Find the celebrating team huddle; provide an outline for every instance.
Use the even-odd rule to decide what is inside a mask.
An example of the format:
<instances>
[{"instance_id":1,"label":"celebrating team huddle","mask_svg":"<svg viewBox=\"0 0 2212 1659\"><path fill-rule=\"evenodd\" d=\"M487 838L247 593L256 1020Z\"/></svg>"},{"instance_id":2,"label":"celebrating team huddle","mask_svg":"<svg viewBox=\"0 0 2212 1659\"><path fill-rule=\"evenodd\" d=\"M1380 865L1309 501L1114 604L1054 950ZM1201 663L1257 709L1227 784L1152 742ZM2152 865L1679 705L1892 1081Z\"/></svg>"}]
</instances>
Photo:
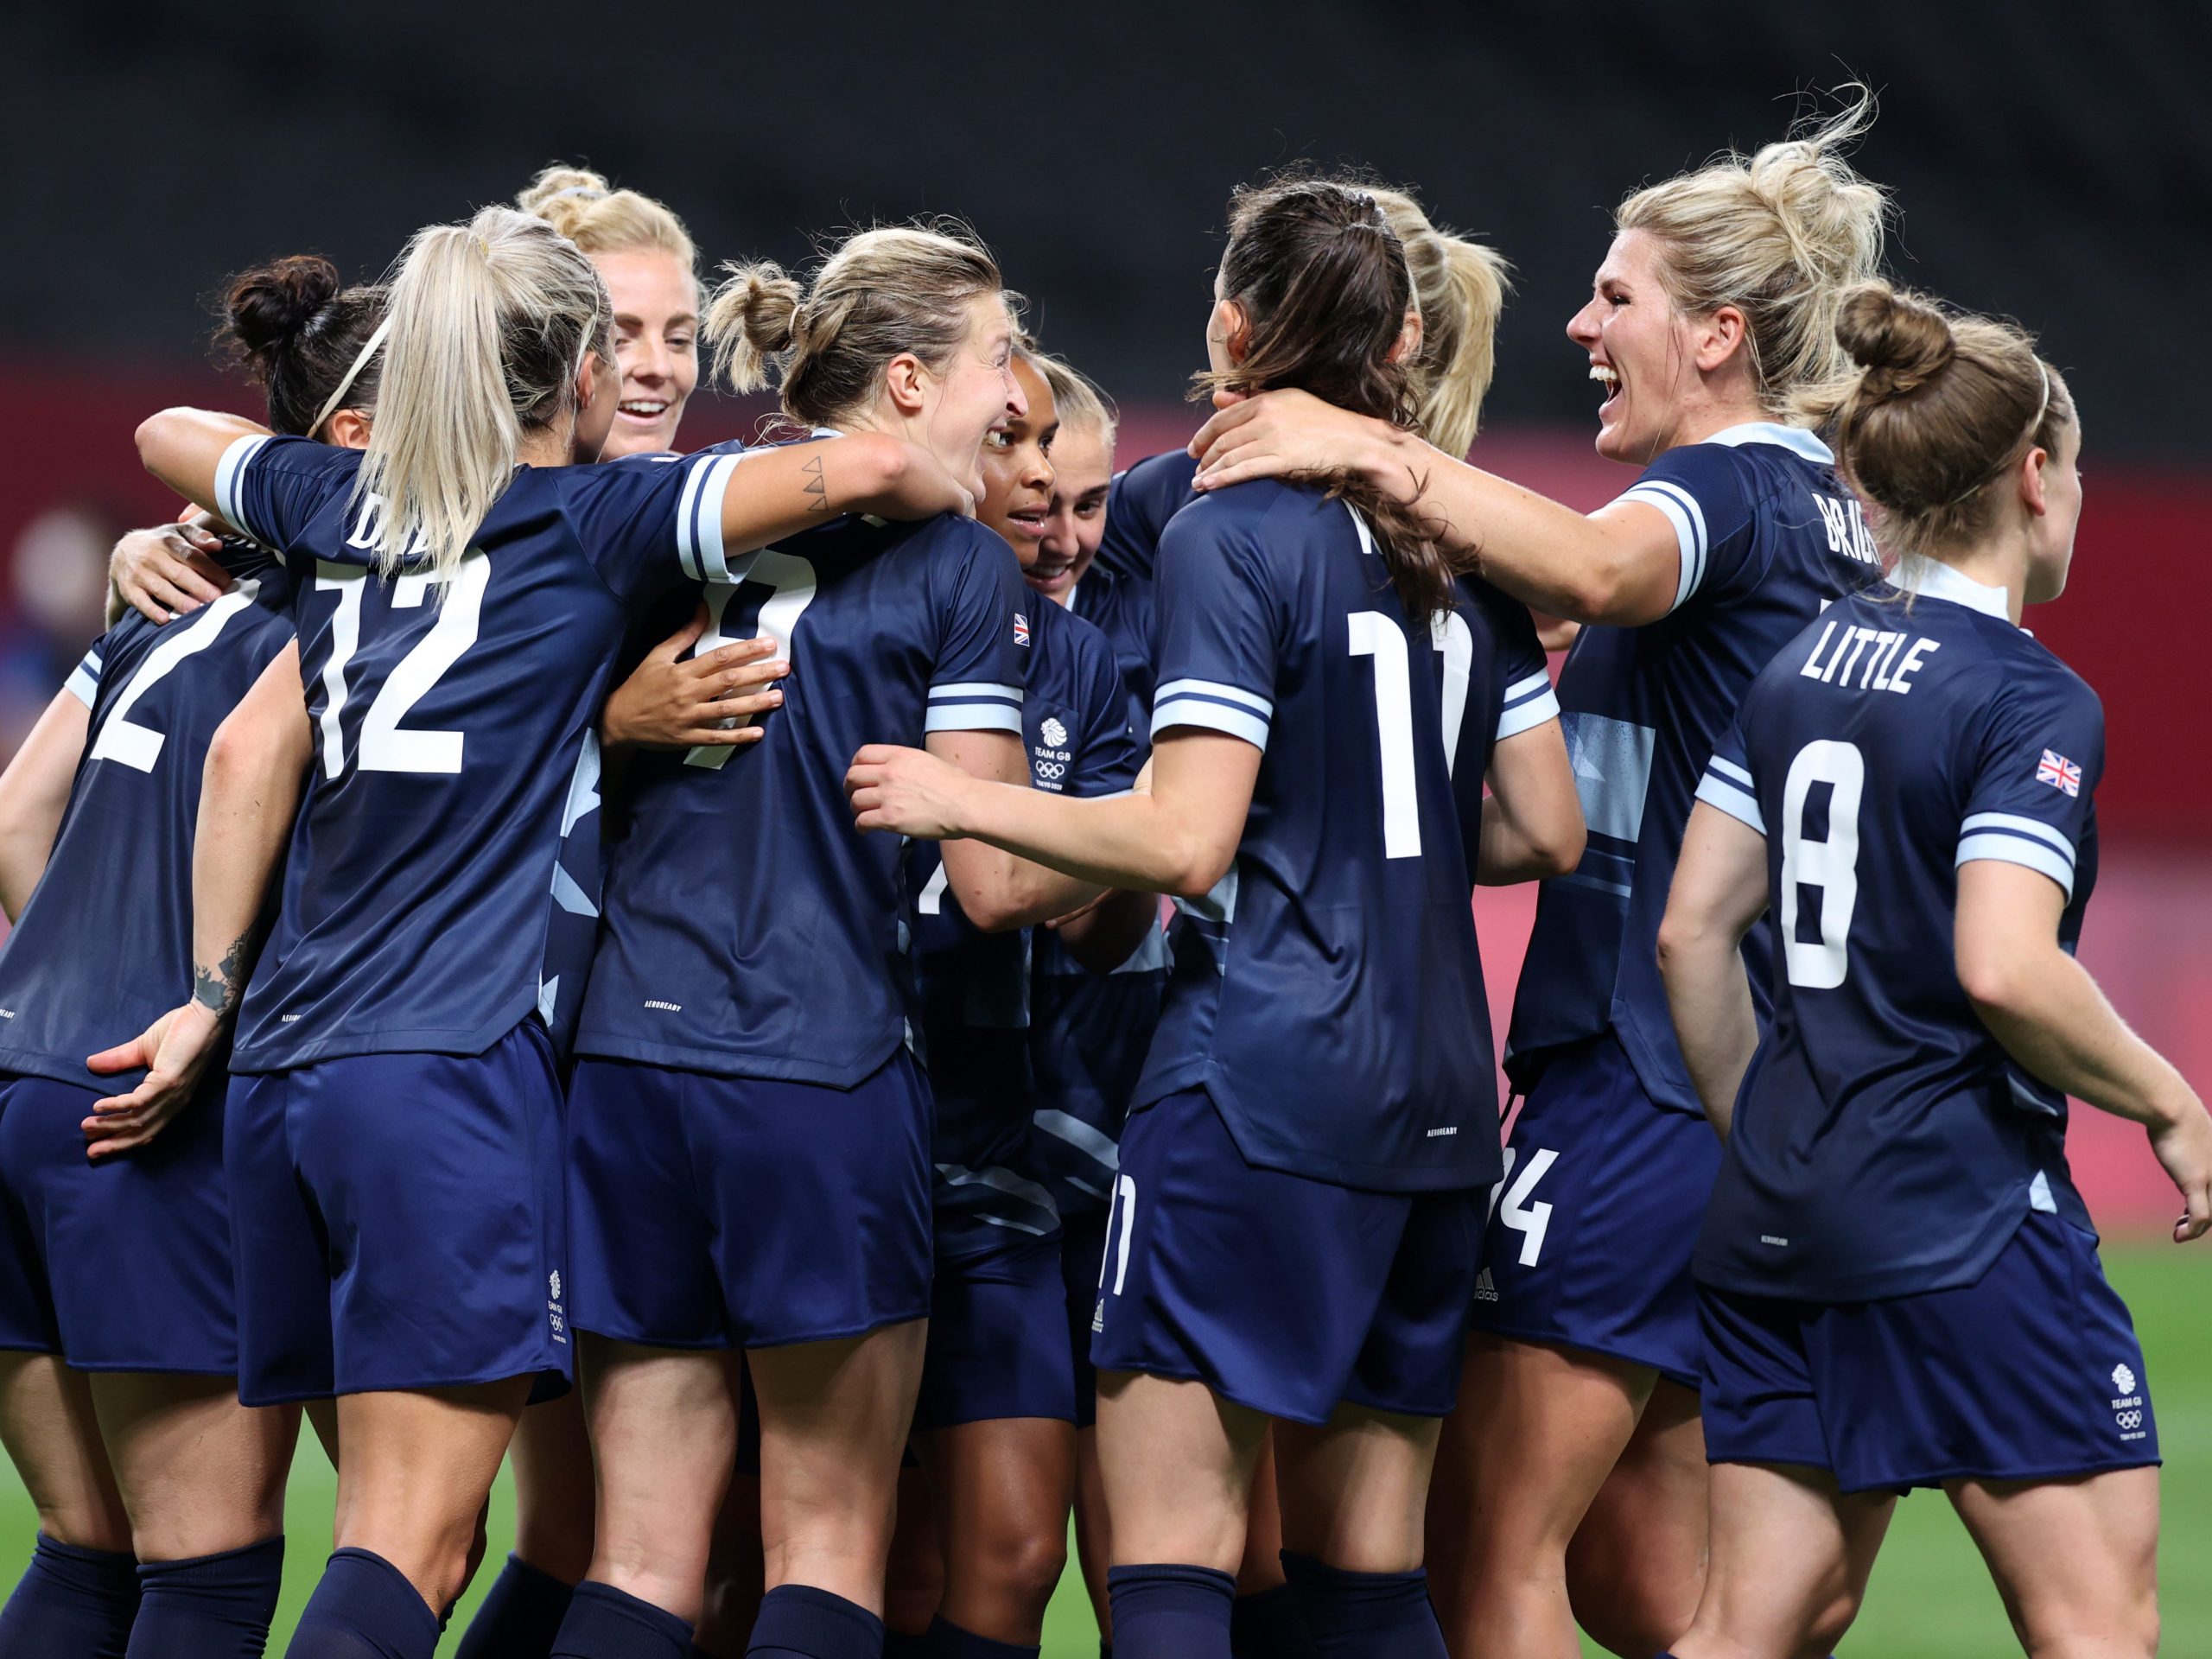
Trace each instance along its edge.
<instances>
[{"instance_id":1,"label":"celebrating team huddle","mask_svg":"<svg viewBox=\"0 0 2212 1659\"><path fill-rule=\"evenodd\" d=\"M1898 1495L1940 1485L1966 1520L2032 1654L2153 1653L2158 1442L2142 1354L2066 1166L2067 1096L2140 1121L2183 1200L2177 1241L2212 1230L2212 1117L2071 957L2094 879L2101 706L2018 620L2063 588L2080 505L2081 413L2026 334L1884 282L1885 196L1843 157L1872 115L1865 97L1825 124L1630 194L1569 335L1603 390L1598 450L1637 475L1587 515L1470 466L1506 267L1398 190L1297 171L1236 190L1209 306L1192 295L1194 384L1213 407L1187 448L1116 472L1113 404L1029 335L995 257L950 221L851 232L805 273L731 264L709 294L677 216L588 172L550 168L508 207L418 232L381 286L296 255L234 278L222 336L265 396L261 418L171 409L139 427L140 460L188 508L115 550L116 616L0 781L0 1432L41 1516L35 1555L0 1616L8 1659L223 1659L264 1651L281 1581L284 1483L304 1413L339 1471L334 1549L289 1641L293 1659L428 1659L480 1564L493 1478L514 1469L517 1541L458 1649L473 1659L1035 1656L1071 1532L1106 1654L1568 1659L1583 1630L1626 1659L1819 1659L1850 1626ZM1505 1055L1493 1052L1474 887L1541 882ZM758 442L679 447L701 364L781 405Z\"/></svg>"}]
</instances>

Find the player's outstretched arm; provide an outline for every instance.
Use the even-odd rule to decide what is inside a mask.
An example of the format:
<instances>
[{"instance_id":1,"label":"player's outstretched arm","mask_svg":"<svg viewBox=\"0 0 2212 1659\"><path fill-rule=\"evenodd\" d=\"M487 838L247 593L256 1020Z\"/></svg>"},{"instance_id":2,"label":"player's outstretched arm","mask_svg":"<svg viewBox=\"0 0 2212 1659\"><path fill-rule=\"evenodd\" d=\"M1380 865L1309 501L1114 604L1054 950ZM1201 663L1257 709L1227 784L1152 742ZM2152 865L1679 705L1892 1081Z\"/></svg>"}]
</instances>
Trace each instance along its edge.
<instances>
[{"instance_id":1,"label":"player's outstretched arm","mask_svg":"<svg viewBox=\"0 0 2212 1659\"><path fill-rule=\"evenodd\" d=\"M191 1000L158 1020L137 1039L87 1058L88 1068L99 1074L148 1067L144 1082L128 1094L100 1100L82 1126L94 1161L149 1142L189 1100L237 1009L252 961L258 918L299 804L312 747L295 645L278 656L213 736L207 754L194 848L194 980Z\"/></svg>"},{"instance_id":2,"label":"player's outstretched arm","mask_svg":"<svg viewBox=\"0 0 2212 1659\"><path fill-rule=\"evenodd\" d=\"M1282 389L1248 396L1223 394L1218 409L1188 446L1200 465L1193 484L1202 492L1262 477L1312 477L1349 471L1409 510L1466 569L1548 615L1579 623L1637 626L1664 616L1678 600L1681 571L1680 545L1673 524L1659 509L1640 502L1617 502L1587 515L1447 455L1411 432L1328 404L1302 391Z\"/></svg>"},{"instance_id":3,"label":"player's outstretched arm","mask_svg":"<svg viewBox=\"0 0 2212 1659\"><path fill-rule=\"evenodd\" d=\"M17 919L44 870L60 824L89 732L90 709L78 696L67 690L56 694L0 777L0 907L10 923Z\"/></svg>"},{"instance_id":4,"label":"player's outstretched arm","mask_svg":"<svg viewBox=\"0 0 2212 1659\"><path fill-rule=\"evenodd\" d=\"M1710 1121L1725 1140L1731 1126L1733 1105L1758 1041L1756 1010L1739 948L1743 938L1769 906L1765 843L1760 832L1701 800L1694 806L1657 940L1656 954L1674 1025L1691 1080Z\"/></svg>"},{"instance_id":5,"label":"player's outstretched arm","mask_svg":"<svg viewBox=\"0 0 2212 1659\"><path fill-rule=\"evenodd\" d=\"M942 849L947 880L963 914L981 930L990 933L1045 922L1081 908L1100 897L1102 885L1078 879L984 841L950 842ZM982 787L1029 792L1029 771L1020 740L1010 734L980 730L933 732L927 738L924 760L935 760L960 778Z\"/></svg>"},{"instance_id":6,"label":"player's outstretched arm","mask_svg":"<svg viewBox=\"0 0 2212 1659\"><path fill-rule=\"evenodd\" d=\"M216 472L225 453L239 437L270 435L269 428L241 416L188 408L170 408L148 418L137 429L137 442L143 466L168 488L194 504L213 517L219 512L215 495Z\"/></svg>"},{"instance_id":7,"label":"player's outstretched arm","mask_svg":"<svg viewBox=\"0 0 2212 1659\"><path fill-rule=\"evenodd\" d=\"M841 514L861 513L898 521L923 520L945 512L972 515L974 497L931 453L919 446L881 433L861 434L748 451L731 475L722 502L722 542L726 556L765 547Z\"/></svg>"},{"instance_id":8,"label":"player's outstretched arm","mask_svg":"<svg viewBox=\"0 0 2212 1659\"><path fill-rule=\"evenodd\" d=\"M878 745L861 749L848 775L847 790L859 827L946 841L949 864L957 836L982 841L1093 885L1199 898L1211 890L1229 871L1242 836L1261 760L1261 749L1241 739L1188 727L1165 733L1154 746L1152 793L1076 799L1014 785L979 780L922 752Z\"/></svg>"},{"instance_id":9,"label":"player's outstretched arm","mask_svg":"<svg viewBox=\"0 0 2212 1659\"><path fill-rule=\"evenodd\" d=\"M1959 868L1955 946L1958 977L1983 1022L2012 1058L2042 1081L2101 1109L2145 1125L2154 1153L2183 1195L2186 1211L2173 1230L2177 1243L2194 1240L2212 1228L2212 1117L2179 1071L2125 1025L2089 974L2057 942L2058 925L2068 899L2057 884L2035 869L1992 858L1971 861Z\"/></svg>"},{"instance_id":10,"label":"player's outstretched arm","mask_svg":"<svg viewBox=\"0 0 2212 1659\"><path fill-rule=\"evenodd\" d=\"M1580 864L1587 834L1559 720L1550 719L1495 744L1487 776L1490 793L1483 802L1476 880L1478 885L1506 885L1568 874Z\"/></svg>"}]
</instances>

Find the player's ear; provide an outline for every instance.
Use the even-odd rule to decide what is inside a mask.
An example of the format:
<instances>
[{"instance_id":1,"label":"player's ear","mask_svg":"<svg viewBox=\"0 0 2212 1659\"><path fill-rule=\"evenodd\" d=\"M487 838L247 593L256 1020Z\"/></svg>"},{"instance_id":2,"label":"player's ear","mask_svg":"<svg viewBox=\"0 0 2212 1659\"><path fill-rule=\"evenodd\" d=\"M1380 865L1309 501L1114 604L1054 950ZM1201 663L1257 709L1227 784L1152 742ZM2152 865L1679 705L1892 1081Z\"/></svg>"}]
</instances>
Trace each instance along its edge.
<instances>
[{"instance_id":1,"label":"player's ear","mask_svg":"<svg viewBox=\"0 0 2212 1659\"><path fill-rule=\"evenodd\" d=\"M336 447L355 449L366 449L371 430L371 422L359 410L351 408L343 408L333 414L323 429L323 440Z\"/></svg>"},{"instance_id":2,"label":"player's ear","mask_svg":"<svg viewBox=\"0 0 2212 1659\"><path fill-rule=\"evenodd\" d=\"M1748 325L1743 311L1732 305L1721 305L1701 319L1693 320L1695 366L1702 372L1709 373L1719 369L1738 349L1746 347Z\"/></svg>"},{"instance_id":3,"label":"player's ear","mask_svg":"<svg viewBox=\"0 0 2212 1659\"><path fill-rule=\"evenodd\" d=\"M2050 459L2048 452L2040 446L2033 446L2020 463L2018 475L2019 498L2031 516L2040 518L2049 511L2046 470Z\"/></svg>"},{"instance_id":4,"label":"player's ear","mask_svg":"<svg viewBox=\"0 0 2212 1659\"><path fill-rule=\"evenodd\" d=\"M1250 329L1249 315L1240 302L1230 298L1217 301L1208 330L1209 335L1221 343L1230 362L1241 365L1249 352Z\"/></svg>"},{"instance_id":5,"label":"player's ear","mask_svg":"<svg viewBox=\"0 0 2212 1659\"><path fill-rule=\"evenodd\" d=\"M1408 362L1418 355L1424 336L1424 325L1419 310L1409 308L1405 315L1400 334L1387 355L1386 360L1392 363Z\"/></svg>"},{"instance_id":6,"label":"player's ear","mask_svg":"<svg viewBox=\"0 0 2212 1659\"><path fill-rule=\"evenodd\" d=\"M577 370L573 388L575 408L580 411L590 407L601 397L612 398L619 394L620 370L613 361L593 351L586 353Z\"/></svg>"},{"instance_id":7,"label":"player's ear","mask_svg":"<svg viewBox=\"0 0 2212 1659\"><path fill-rule=\"evenodd\" d=\"M898 413L906 416L918 415L925 405L928 371L918 357L910 352L893 356L884 370L886 392Z\"/></svg>"}]
</instances>

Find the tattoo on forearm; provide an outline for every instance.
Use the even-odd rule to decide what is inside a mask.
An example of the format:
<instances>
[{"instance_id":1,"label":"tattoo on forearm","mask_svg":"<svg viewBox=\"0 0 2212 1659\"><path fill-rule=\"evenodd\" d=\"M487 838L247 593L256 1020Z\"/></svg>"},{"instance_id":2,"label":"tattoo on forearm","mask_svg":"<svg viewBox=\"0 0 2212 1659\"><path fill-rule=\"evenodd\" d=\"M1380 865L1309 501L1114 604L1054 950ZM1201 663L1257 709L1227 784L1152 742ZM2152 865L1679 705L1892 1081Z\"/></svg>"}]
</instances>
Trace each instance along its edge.
<instances>
[{"instance_id":1,"label":"tattoo on forearm","mask_svg":"<svg viewBox=\"0 0 2212 1659\"><path fill-rule=\"evenodd\" d=\"M804 493L810 498L806 512L827 513L830 510L823 459L817 456L806 461L802 469L810 480L804 486Z\"/></svg>"},{"instance_id":2,"label":"tattoo on forearm","mask_svg":"<svg viewBox=\"0 0 2212 1659\"><path fill-rule=\"evenodd\" d=\"M234 940L219 964L212 968L203 963L194 963L194 999L219 1014L229 1013L238 999L247 955L247 948L251 936L248 932Z\"/></svg>"}]
</instances>

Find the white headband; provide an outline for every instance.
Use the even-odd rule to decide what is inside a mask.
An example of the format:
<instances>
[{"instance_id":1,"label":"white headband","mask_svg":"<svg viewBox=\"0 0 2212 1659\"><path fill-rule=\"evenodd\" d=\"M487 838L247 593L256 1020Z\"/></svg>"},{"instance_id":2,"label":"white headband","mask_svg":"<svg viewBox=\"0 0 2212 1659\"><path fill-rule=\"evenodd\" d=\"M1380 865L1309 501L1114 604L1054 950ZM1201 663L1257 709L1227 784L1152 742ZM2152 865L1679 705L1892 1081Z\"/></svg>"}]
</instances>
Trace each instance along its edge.
<instances>
[{"instance_id":1,"label":"white headband","mask_svg":"<svg viewBox=\"0 0 2212 1659\"><path fill-rule=\"evenodd\" d=\"M359 353L308 430L307 435L313 437L338 409L373 355L380 349L387 336L391 324L388 315L378 327Z\"/></svg>"}]
</instances>

